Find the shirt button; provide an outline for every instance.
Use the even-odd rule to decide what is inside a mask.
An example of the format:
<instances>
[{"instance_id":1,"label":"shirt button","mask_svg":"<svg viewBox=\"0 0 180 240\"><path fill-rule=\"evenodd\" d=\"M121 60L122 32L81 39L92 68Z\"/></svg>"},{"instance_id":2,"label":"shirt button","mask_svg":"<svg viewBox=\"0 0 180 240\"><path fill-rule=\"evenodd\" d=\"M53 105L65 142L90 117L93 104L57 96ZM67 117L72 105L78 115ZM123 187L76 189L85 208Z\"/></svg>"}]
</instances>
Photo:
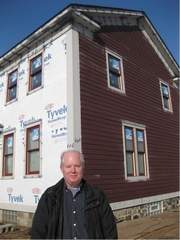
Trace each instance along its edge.
<instances>
[{"instance_id":1,"label":"shirt button","mask_svg":"<svg viewBox=\"0 0 180 240\"><path fill-rule=\"evenodd\" d=\"M73 211L73 214L76 214L76 211Z\"/></svg>"},{"instance_id":2,"label":"shirt button","mask_svg":"<svg viewBox=\"0 0 180 240\"><path fill-rule=\"evenodd\" d=\"M73 226L76 227L76 223L74 223Z\"/></svg>"},{"instance_id":3,"label":"shirt button","mask_svg":"<svg viewBox=\"0 0 180 240\"><path fill-rule=\"evenodd\" d=\"M78 238L76 237L72 238L75 240Z\"/></svg>"}]
</instances>

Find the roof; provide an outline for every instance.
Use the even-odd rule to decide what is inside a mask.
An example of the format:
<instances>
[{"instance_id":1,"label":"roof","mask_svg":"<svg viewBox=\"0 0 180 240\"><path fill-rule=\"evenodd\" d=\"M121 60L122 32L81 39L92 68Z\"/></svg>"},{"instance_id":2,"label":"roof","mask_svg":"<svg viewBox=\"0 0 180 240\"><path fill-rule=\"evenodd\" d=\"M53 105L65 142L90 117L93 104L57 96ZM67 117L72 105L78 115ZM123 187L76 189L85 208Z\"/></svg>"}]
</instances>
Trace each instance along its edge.
<instances>
[{"instance_id":1,"label":"roof","mask_svg":"<svg viewBox=\"0 0 180 240\"><path fill-rule=\"evenodd\" d=\"M144 11L140 11L117 8L104 7L98 6L83 5L75 4L70 4L56 15L49 20L8 51L4 55L0 57L0 68L12 62L17 58L23 55L23 53L32 47L35 42L41 39L46 37L48 35L61 29L69 24L76 23L86 26L90 31L95 32L100 31L103 27L108 26L118 26L123 25L128 26L132 26L136 25L145 33L150 43L153 47L158 55L161 59L165 66L168 70L173 78L179 78L179 67L166 45L147 16Z\"/></svg>"}]
</instances>

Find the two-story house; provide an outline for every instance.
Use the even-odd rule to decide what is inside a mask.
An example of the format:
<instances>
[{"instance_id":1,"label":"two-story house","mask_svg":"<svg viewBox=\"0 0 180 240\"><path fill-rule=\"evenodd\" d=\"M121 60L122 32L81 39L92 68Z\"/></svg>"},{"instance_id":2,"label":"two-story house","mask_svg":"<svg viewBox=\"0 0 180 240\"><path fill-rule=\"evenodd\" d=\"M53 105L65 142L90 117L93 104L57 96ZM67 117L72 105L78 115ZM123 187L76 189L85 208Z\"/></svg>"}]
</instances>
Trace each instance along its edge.
<instances>
[{"instance_id":1,"label":"two-story house","mask_svg":"<svg viewBox=\"0 0 180 240\"><path fill-rule=\"evenodd\" d=\"M67 148L73 148L81 150L84 154L86 165L85 177L91 183L97 185L103 189L107 195L117 219L122 220L156 213L177 205L178 199L178 96L179 69L177 63L149 19L144 12L121 9L71 4L11 49L0 58L0 209L0 220L16 222L21 225L30 225L32 216L41 195L47 187L56 183L62 176L59 166L61 151Z\"/></svg>"}]
</instances>

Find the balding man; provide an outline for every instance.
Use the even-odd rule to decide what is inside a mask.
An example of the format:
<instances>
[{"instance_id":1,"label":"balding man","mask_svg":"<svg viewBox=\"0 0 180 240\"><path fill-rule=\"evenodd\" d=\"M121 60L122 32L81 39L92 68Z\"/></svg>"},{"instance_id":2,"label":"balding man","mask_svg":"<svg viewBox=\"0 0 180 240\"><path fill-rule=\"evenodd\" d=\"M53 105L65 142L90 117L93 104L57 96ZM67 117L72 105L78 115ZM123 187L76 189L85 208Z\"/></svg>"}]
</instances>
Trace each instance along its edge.
<instances>
[{"instance_id":1,"label":"balding man","mask_svg":"<svg viewBox=\"0 0 180 240\"><path fill-rule=\"evenodd\" d=\"M33 220L31 235L31 239L43 239L47 238L52 239L117 239L117 230L114 216L104 193L97 188L91 186L83 179L83 175L85 164L83 154L75 150L66 150L61 155L61 162L60 167L64 177L55 185L47 189L42 196L40 200L36 211Z\"/></svg>"}]
</instances>

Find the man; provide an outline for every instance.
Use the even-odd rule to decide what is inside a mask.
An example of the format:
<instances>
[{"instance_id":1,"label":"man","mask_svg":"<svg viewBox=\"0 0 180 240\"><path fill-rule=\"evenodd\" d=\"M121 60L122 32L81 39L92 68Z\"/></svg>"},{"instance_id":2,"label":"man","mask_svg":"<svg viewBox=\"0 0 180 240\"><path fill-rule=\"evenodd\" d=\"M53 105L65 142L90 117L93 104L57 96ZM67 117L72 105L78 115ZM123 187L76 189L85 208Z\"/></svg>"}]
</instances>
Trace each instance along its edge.
<instances>
[{"instance_id":1,"label":"man","mask_svg":"<svg viewBox=\"0 0 180 240\"><path fill-rule=\"evenodd\" d=\"M84 164L85 166L83 155L79 152L75 150L66 150L61 155L61 163L60 167L64 177L55 185L47 189L41 198L34 216L33 221L31 235L31 239L43 239L47 238L52 239L117 239L117 232L116 225L113 214L104 193L98 189L88 184L83 178Z\"/></svg>"}]
</instances>

